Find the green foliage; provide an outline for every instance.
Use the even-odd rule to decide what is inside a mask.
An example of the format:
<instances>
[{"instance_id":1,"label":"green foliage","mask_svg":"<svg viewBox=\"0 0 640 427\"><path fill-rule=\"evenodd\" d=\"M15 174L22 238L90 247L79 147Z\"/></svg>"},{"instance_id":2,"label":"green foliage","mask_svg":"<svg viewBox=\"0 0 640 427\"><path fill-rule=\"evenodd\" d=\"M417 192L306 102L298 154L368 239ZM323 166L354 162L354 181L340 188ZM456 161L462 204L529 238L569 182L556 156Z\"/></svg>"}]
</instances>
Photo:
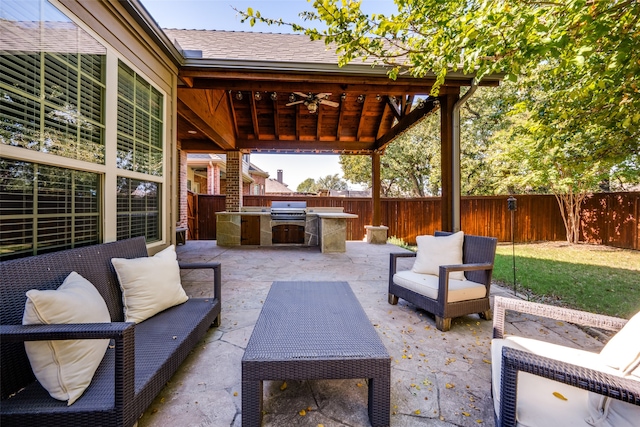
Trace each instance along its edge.
<instances>
[{"instance_id":1,"label":"green foliage","mask_svg":"<svg viewBox=\"0 0 640 427\"><path fill-rule=\"evenodd\" d=\"M410 250L414 252L418 250L416 246L412 246L408 244L402 239L398 237L394 236L390 236L387 240L387 244L392 244L405 249Z\"/></svg>"},{"instance_id":2,"label":"green foliage","mask_svg":"<svg viewBox=\"0 0 640 427\"><path fill-rule=\"evenodd\" d=\"M637 278L640 271L640 252L636 251L589 245L562 245L557 243L515 245L517 289L519 293L526 291L533 294L532 298L547 303L558 304L592 312L627 318L640 310L640 290ZM494 265L493 279L508 288L513 289L513 262L511 245L499 245Z\"/></svg>"},{"instance_id":3,"label":"green foliage","mask_svg":"<svg viewBox=\"0 0 640 427\"><path fill-rule=\"evenodd\" d=\"M316 193L322 190L347 190L348 188L347 182L340 178L338 174L332 175L326 175L325 177L321 177L316 180L312 178L308 178L299 184L296 191L301 192Z\"/></svg>"},{"instance_id":4,"label":"green foliage","mask_svg":"<svg viewBox=\"0 0 640 427\"><path fill-rule=\"evenodd\" d=\"M435 114L424 119L411 130L397 138L387 149L381 157L381 179L382 195L389 197L422 197L439 194L440 185L440 164L439 115ZM345 178L349 181L371 187L372 166L370 156L340 155L340 162Z\"/></svg>"},{"instance_id":5,"label":"green foliage","mask_svg":"<svg viewBox=\"0 0 640 427\"><path fill-rule=\"evenodd\" d=\"M437 77L430 94L436 96L447 75L454 72L475 76L476 82L496 72L504 75L503 87L500 92L481 91L466 104L462 112L462 194L481 194L525 192L551 192L556 195L564 216L568 241L575 242L579 233L579 208L585 194L615 184L623 187L640 181L640 48L640 2L632 0L570 0L563 2L498 2L471 0L394 0L399 12L389 15L363 13L357 0L313 0L313 11L300 13L309 24L306 28L290 24L294 30L306 33L312 39L322 39L338 53L340 66L362 57L389 66L389 77L395 79L400 72L422 77L432 73ZM389 147L382 160L383 191L388 195L421 195L438 193L436 157L439 150L426 133L416 130L405 134ZM369 185L371 169L366 160L341 158L347 179ZM280 25L288 25L280 20L265 19L257 12L246 10L244 18Z\"/></svg>"}]
</instances>

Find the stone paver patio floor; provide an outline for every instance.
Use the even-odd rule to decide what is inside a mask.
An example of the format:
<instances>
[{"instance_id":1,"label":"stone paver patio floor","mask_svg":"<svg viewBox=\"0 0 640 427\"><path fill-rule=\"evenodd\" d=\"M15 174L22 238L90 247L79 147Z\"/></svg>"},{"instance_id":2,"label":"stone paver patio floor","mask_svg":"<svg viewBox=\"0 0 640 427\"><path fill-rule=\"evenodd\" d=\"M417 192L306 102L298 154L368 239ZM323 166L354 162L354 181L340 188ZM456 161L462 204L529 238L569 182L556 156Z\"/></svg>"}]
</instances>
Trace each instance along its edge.
<instances>
[{"instance_id":1,"label":"stone paver patio floor","mask_svg":"<svg viewBox=\"0 0 640 427\"><path fill-rule=\"evenodd\" d=\"M247 247L227 248L217 247L214 241L187 241L186 245L176 247L180 261L189 262L217 261L222 263L222 307L221 326L210 330L205 338L193 351L169 383L139 420L139 427L190 426L241 427L241 358L271 283L278 280L347 280L392 357L391 386L391 426L494 426L494 419L490 384L492 323L474 315L453 319L451 330L445 333L438 331L431 315L402 300L396 306L388 305L387 298L389 253L404 250L392 245L373 245L357 241L348 241L346 253L323 254L316 248L292 247ZM327 380L318 381L264 382L264 426L370 426L367 411L367 386L365 380ZM510 313L507 319L509 332L596 351L603 345L582 330L567 324ZM183 275L183 285L190 296L206 296L211 294L211 279L196 270ZM508 289L492 285L492 295L512 295ZM399 265L411 268L412 259L401 259Z\"/></svg>"}]
</instances>

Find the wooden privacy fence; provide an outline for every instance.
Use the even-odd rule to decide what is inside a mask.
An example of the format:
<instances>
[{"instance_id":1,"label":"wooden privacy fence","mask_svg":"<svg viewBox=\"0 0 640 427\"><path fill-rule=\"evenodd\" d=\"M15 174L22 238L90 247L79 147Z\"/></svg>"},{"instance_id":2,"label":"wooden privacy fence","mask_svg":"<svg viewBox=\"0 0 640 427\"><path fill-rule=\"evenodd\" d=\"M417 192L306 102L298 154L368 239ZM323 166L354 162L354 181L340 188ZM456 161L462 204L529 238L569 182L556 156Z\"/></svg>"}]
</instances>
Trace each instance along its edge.
<instances>
[{"instance_id":1,"label":"wooden privacy fence","mask_svg":"<svg viewBox=\"0 0 640 427\"><path fill-rule=\"evenodd\" d=\"M582 240L588 243L603 244L623 248L640 249L640 192L627 193L605 193L591 195L584 204L582 211ZM410 244L415 244L416 235L431 234L440 228L440 198L382 198L381 203L381 223L389 227L388 235L398 237ZM553 195L516 195L518 209L513 212L514 238L515 242L562 241L566 239L565 229L556 199ZM482 196L478 197L463 197L461 201L461 227L464 233L496 237L503 242L511 241L511 213L507 207L507 196ZM370 225L372 216L372 202L370 198L323 197L311 196L264 196L244 195L243 206L270 206L272 200L305 200L309 207L343 207L345 212L357 214L359 218L347 220L347 240L362 240L365 236L365 225ZM215 213L225 209L225 195L196 195L195 239L215 239Z\"/></svg>"}]
</instances>

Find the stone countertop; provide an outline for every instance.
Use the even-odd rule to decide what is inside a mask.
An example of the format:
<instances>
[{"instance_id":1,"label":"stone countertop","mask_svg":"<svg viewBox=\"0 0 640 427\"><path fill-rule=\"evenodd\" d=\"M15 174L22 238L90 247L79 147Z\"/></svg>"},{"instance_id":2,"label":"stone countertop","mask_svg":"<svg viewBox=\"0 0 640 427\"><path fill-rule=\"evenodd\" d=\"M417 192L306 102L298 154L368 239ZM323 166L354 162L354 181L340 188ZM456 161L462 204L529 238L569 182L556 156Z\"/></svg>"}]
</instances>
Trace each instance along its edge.
<instances>
[{"instance_id":1,"label":"stone countertop","mask_svg":"<svg viewBox=\"0 0 640 427\"><path fill-rule=\"evenodd\" d=\"M358 218L358 215L354 214L347 213L341 212L316 212L314 213L309 213L306 215L316 215L320 218L334 219L338 219L347 218L345 219L354 218Z\"/></svg>"},{"instance_id":2,"label":"stone countertop","mask_svg":"<svg viewBox=\"0 0 640 427\"><path fill-rule=\"evenodd\" d=\"M250 216L254 216L271 215L270 211L252 211L232 212L223 211L221 212L216 212L216 215L235 215Z\"/></svg>"}]
</instances>

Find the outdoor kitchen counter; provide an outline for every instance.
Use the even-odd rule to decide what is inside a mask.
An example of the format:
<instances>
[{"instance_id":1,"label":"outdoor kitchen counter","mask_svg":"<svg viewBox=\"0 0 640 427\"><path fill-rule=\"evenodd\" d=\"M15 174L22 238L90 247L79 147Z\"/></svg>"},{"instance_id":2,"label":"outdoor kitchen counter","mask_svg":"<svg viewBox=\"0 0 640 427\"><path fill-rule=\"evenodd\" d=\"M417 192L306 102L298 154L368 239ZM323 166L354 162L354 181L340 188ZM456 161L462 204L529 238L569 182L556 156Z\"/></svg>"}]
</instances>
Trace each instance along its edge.
<instances>
[{"instance_id":1,"label":"outdoor kitchen counter","mask_svg":"<svg viewBox=\"0 0 640 427\"><path fill-rule=\"evenodd\" d=\"M322 253L335 252L346 252L346 223L347 219L357 218L357 215L343 212L314 212L307 215L317 215L318 219L318 224L319 244Z\"/></svg>"},{"instance_id":2,"label":"outdoor kitchen counter","mask_svg":"<svg viewBox=\"0 0 640 427\"><path fill-rule=\"evenodd\" d=\"M299 246L319 246L322 252L346 252L346 220L359 217L357 215L338 211L332 211L327 208L309 208L306 213L305 228L305 241ZM272 231L274 225L288 223L288 221L272 221L269 208L251 207L245 207L242 212L216 212L216 237L218 246L239 246L247 241L243 235L243 218L254 217L259 223L259 246L273 246Z\"/></svg>"}]
</instances>

